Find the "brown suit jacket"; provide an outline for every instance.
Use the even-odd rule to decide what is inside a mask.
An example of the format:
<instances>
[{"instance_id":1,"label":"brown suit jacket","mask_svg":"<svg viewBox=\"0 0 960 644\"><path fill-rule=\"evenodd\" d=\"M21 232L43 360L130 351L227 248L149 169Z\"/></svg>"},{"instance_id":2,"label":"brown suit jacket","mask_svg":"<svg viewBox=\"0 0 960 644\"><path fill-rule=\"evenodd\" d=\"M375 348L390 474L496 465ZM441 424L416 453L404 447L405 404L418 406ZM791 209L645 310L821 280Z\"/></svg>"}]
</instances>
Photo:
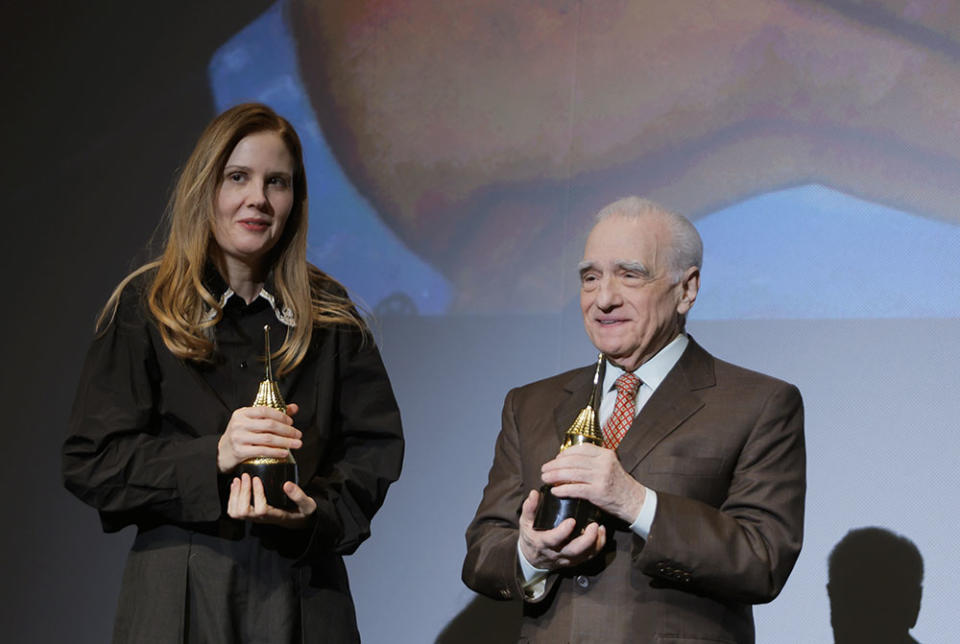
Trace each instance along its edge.
<instances>
[{"instance_id":1,"label":"brown suit jacket","mask_svg":"<svg viewBox=\"0 0 960 644\"><path fill-rule=\"evenodd\" d=\"M781 589L801 551L805 486L805 459L802 400L797 388L782 381L717 360L691 340L684 354L642 410L617 451L625 471L658 493L658 508L648 540L639 539L623 522L609 521L607 550L587 564L550 575L547 592L539 602L525 601L520 642L754 642L752 604L771 601ZM518 573L517 548L519 507L529 490L541 486L540 466L558 453L562 435L588 399L593 367L586 367L514 389L506 397L494 461L480 506L466 534L468 549L463 571L464 582L476 591L501 600L524 596Z\"/></svg>"}]
</instances>

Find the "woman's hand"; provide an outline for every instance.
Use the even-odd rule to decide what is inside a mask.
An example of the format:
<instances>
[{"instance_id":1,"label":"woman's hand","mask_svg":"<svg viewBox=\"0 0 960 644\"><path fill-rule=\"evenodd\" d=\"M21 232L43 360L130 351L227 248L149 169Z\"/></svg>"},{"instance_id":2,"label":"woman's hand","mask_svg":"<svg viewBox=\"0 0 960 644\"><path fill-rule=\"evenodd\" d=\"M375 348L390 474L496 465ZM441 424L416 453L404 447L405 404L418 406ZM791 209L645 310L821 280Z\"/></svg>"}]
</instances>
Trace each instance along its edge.
<instances>
[{"instance_id":1,"label":"woman's hand","mask_svg":"<svg viewBox=\"0 0 960 644\"><path fill-rule=\"evenodd\" d=\"M231 484L227 508L228 515L233 519L249 520L260 523L270 523L289 528L300 528L306 524L308 518L317 508L316 502L297 485L291 481L284 482L283 491L297 506L297 512L284 511L267 504L262 483L259 477L251 477L245 472L241 477L234 478Z\"/></svg>"},{"instance_id":2,"label":"woman's hand","mask_svg":"<svg viewBox=\"0 0 960 644\"><path fill-rule=\"evenodd\" d=\"M244 407L234 411L227 426L218 443L217 468L222 473L228 473L242 461L256 457L263 457L285 459L291 450L302 447L301 432L294 427L292 417L299 409L296 404L288 404L286 414L267 407Z\"/></svg>"}]
</instances>

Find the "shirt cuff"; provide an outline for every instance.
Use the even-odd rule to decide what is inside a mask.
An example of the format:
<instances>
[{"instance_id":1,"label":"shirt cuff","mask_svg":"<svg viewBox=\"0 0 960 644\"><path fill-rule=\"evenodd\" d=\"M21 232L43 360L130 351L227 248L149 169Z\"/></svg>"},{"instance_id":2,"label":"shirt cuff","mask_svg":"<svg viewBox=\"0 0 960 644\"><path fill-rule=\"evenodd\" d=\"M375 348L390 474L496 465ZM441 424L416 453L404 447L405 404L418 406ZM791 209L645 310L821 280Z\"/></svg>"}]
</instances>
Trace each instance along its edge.
<instances>
[{"instance_id":1,"label":"shirt cuff","mask_svg":"<svg viewBox=\"0 0 960 644\"><path fill-rule=\"evenodd\" d=\"M638 516L634 522L630 525L630 530L645 540L648 539L652 526L658 502L656 492L650 488L646 488L645 500Z\"/></svg>"},{"instance_id":2,"label":"shirt cuff","mask_svg":"<svg viewBox=\"0 0 960 644\"><path fill-rule=\"evenodd\" d=\"M519 539L517 545L518 559L522 576L524 596L527 600L537 599L546 591L546 578L551 570L537 568L528 562L520 548Z\"/></svg>"}]
</instances>

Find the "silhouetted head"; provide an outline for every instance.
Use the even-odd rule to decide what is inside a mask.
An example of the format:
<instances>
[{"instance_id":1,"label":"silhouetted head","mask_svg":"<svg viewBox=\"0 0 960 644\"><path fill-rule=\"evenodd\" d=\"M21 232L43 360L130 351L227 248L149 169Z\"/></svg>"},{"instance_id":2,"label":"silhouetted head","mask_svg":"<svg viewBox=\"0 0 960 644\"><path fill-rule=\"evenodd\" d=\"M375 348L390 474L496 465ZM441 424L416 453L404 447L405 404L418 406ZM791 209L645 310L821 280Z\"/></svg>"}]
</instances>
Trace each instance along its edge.
<instances>
[{"instance_id":1,"label":"silhouetted head","mask_svg":"<svg viewBox=\"0 0 960 644\"><path fill-rule=\"evenodd\" d=\"M827 589L831 607L831 620L836 644L868 642L875 643L912 642L908 632L915 624L920 610L923 575L923 559L918 549L909 539L878 527L868 527L850 531L834 548L829 557Z\"/></svg>"}]
</instances>

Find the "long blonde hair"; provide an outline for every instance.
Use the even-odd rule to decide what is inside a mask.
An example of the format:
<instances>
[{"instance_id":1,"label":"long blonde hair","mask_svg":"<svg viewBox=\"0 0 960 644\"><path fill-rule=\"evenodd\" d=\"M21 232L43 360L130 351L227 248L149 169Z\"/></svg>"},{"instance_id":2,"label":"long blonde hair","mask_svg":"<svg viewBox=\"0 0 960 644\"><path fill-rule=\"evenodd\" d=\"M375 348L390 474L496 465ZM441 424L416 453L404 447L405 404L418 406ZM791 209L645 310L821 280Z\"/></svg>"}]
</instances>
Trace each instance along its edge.
<instances>
[{"instance_id":1,"label":"long blonde hair","mask_svg":"<svg viewBox=\"0 0 960 644\"><path fill-rule=\"evenodd\" d=\"M239 141L255 132L274 132L281 137L295 162L292 182L294 201L280 239L268 255L266 263L272 270L280 306L290 308L297 324L288 328L285 340L275 355L277 359L275 370L278 376L290 371L302 361L308 351L314 326L341 324L354 327L364 336L368 329L340 284L307 262L307 189L300 139L290 123L267 106L255 102L235 106L218 116L207 126L179 176L165 219L167 230L164 249L159 258L134 270L117 286L98 318L97 327L102 330L112 319L124 288L139 274L155 271L146 290L146 304L156 323L165 345L175 355L185 360L207 363L215 350L210 331L223 317L219 302L203 284L204 273L211 254L216 198L228 158Z\"/></svg>"}]
</instances>

